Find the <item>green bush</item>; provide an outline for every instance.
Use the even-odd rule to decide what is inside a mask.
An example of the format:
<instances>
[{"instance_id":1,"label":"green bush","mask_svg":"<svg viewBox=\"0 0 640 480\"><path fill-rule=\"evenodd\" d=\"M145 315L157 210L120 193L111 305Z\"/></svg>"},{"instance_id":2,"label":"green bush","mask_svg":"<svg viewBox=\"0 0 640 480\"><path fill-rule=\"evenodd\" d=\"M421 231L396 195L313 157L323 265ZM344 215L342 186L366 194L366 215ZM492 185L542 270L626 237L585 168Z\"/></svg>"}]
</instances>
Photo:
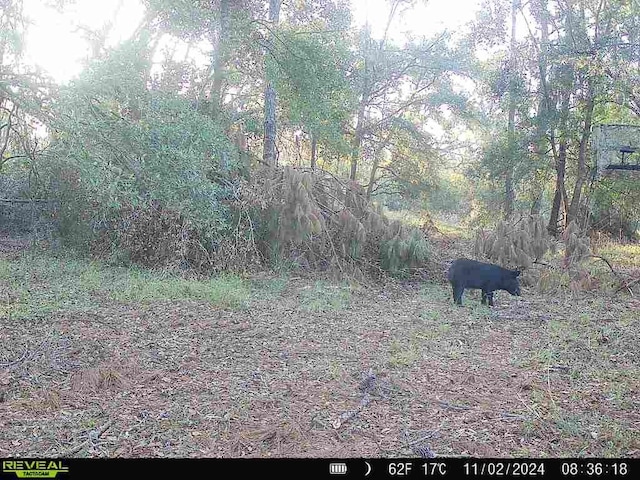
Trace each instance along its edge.
<instances>
[{"instance_id":1,"label":"green bush","mask_svg":"<svg viewBox=\"0 0 640 480\"><path fill-rule=\"evenodd\" d=\"M66 242L75 246L89 247L97 241L100 249L105 247L105 237L109 238L108 247L122 255L124 249L134 261L152 264L176 254L178 240L186 235L201 245L211 245L229 232L231 215L226 203L241 172L238 152L225 134L221 123L197 111L188 100L175 93L149 88L146 81L149 64L145 51L129 43L104 59L91 64L80 78L62 90L47 161L39 173L42 180L38 187L42 194L60 200L60 207L56 213L59 232Z\"/></svg>"}]
</instances>

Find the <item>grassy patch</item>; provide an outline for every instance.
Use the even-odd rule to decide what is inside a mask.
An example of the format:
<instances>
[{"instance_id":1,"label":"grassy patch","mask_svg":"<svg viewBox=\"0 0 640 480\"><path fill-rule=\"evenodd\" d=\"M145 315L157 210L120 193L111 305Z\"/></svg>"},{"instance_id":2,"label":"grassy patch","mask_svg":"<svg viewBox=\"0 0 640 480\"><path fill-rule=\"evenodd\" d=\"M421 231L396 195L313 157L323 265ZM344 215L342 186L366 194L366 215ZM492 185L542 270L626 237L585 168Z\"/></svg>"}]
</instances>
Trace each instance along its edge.
<instances>
[{"instance_id":1,"label":"grassy patch","mask_svg":"<svg viewBox=\"0 0 640 480\"><path fill-rule=\"evenodd\" d=\"M628 455L629 451L637 450L640 442L637 430L631 429L626 425L615 419L611 418L603 418L600 424L599 438L603 445L603 450L602 455L605 457L620 457L623 455Z\"/></svg>"},{"instance_id":2,"label":"grassy patch","mask_svg":"<svg viewBox=\"0 0 640 480\"><path fill-rule=\"evenodd\" d=\"M570 277L568 273L564 271L552 269L542 270L537 280L537 289L540 293L547 294L552 294L564 289L568 288L570 281Z\"/></svg>"},{"instance_id":3,"label":"grassy patch","mask_svg":"<svg viewBox=\"0 0 640 480\"><path fill-rule=\"evenodd\" d=\"M87 260L45 256L28 253L14 260L0 260L0 279L7 298L0 306L0 315L16 318L27 318L40 317L56 311L80 311L91 307L105 298L122 302L138 302L162 300L184 300L188 299L205 300L220 306L234 308L243 306L249 297L249 290L241 278L230 276L221 276L203 280L187 280L169 272L109 267L103 264Z\"/></svg>"},{"instance_id":4,"label":"grassy patch","mask_svg":"<svg viewBox=\"0 0 640 480\"><path fill-rule=\"evenodd\" d=\"M436 220L435 222L436 226L440 232L444 235L448 237L456 237L458 238L469 239L473 238L473 229L465 226L451 224L447 222Z\"/></svg>"},{"instance_id":5,"label":"grassy patch","mask_svg":"<svg viewBox=\"0 0 640 480\"><path fill-rule=\"evenodd\" d=\"M280 297L287 287L290 279L286 276L279 276L271 278L262 278L250 280L251 292L258 297Z\"/></svg>"},{"instance_id":6,"label":"grassy patch","mask_svg":"<svg viewBox=\"0 0 640 480\"><path fill-rule=\"evenodd\" d=\"M474 302L471 306L471 312L470 317L476 321L487 321L490 319L492 311L492 307L481 303L476 303Z\"/></svg>"},{"instance_id":7,"label":"grassy patch","mask_svg":"<svg viewBox=\"0 0 640 480\"><path fill-rule=\"evenodd\" d=\"M579 437L586 433L582 424L583 420L580 416L569 414L561 415L556 416L555 421L555 425L563 435L571 437Z\"/></svg>"},{"instance_id":8,"label":"grassy patch","mask_svg":"<svg viewBox=\"0 0 640 480\"><path fill-rule=\"evenodd\" d=\"M351 287L347 284L335 285L329 284L323 281L318 281L313 285L309 286L302 289L299 295L300 304L302 309L309 312L338 311L345 309L350 305L352 296Z\"/></svg>"},{"instance_id":9,"label":"grassy patch","mask_svg":"<svg viewBox=\"0 0 640 480\"><path fill-rule=\"evenodd\" d=\"M600 245L597 250L598 254L606 258L614 264L614 267L633 268L640 268L640 245L636 244L620 244L611 242ZM605 264L604 268L609 269Z\"/></svg>"},{"instance_id":10,"label":"grassy patch","mask_svg":"<svg viewBox=\"0 0 640 480\"><path fill-rule=\"evenodd\" d=\"M418 361L420 357L419 349L415 342L401 342L397 340L392 340L389 350L389 366L395 368L407 367L412 365Z\"/></svg>"},{"instance_id":11,"label":"grassy patch","mask_svg":"<svg viewBox=\"0 0 640 480\"><path fill-rule=\"evenodd\" d=\"M421 286L419 294L422 302L427 303L440 303L450 301L452 302L452 296L450 287L432 283L427 283Z\"/></svg>"},{"instance_id":12,"label":"grassy patch","mask_svg":"<svg viewBox=\"0 0 640 480\"><path fill-rule=\"evenodd\" d=\"M411 210L385 210L384 214L391 220L396 220L400 221L405 224L413 227L417 227L421 226L424 222L425 219L422 213Z\"/></svg>"},{"instance_id":13,"label":"grassy patch","mask_svg":"<svg viewBox=\"0 0 640 480\"><path fill-rule=\"evenodd\" d=\"M91 294L100 286L100 270L98 266L91 262L40 256L26 254L15 260L0 260L0 280L4 282L6 286L12 290L12 299L1 306L0 315L22 318L36 317L48 314L57 310L63 310L74 311L89 307L93 303Z\"/></svg>"},{"instance_id":14,"label":"grassy patch","mask_svg":"<svg viewBox=\"0 0 640 480\"><path fill-rule=\"evenodd\" d=\"M234 308L241 307L248 298L249 290L241 278L233 276L223 276L215 277L205 280L188 280L163 272L137 271L133 270L124 275L115 278L115 284L108 288L109 296L115 300L123 302L141 302L159 300L184 300L189 299L204 300L220 306Z\"/></svg>"}]
</instances>

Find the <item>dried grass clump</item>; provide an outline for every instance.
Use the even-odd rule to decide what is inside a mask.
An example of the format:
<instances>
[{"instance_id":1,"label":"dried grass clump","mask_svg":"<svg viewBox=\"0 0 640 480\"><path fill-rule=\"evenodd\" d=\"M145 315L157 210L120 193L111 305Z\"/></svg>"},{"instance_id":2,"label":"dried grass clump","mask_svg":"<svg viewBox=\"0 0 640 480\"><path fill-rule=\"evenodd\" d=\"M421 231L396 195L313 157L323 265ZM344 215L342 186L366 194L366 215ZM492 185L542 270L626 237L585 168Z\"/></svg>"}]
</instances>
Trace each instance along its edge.
<instances>
[{"instance_id":1,"label":"dried grass clump","mask_svg":"<svg viewBox=\"0 0 640 480\"><path fill-rule=\"evenodd\" d=\"M229 198L221 206L229 215L217 230L198 228L184 216L156 201L138 205L126 205L99 225L100 236L93 246L95 253L108 253L123 263L136 263L153 267L164 266L187 267L202 271L243 271L281 265L311 269L334 269L344 273L362 274L364 270L371 272L382 270L397 274L422 265L429 255L429 244L423 231L390 221L380 208L367 199L365 190L355 182L344 182L326 171L286 167L282 169L265 168L254 171L250 180L238 179Z\"/></svg>"},{"instance_id":2,"label":"dried grass clump","mask_svg":"<svg viewBox=\"0 0 640 480\"><path fill-rule=\"evenodd\" d=\"M73 377L72 382L72 386L73 390L83 392L94 392L100 390L110 390L119 388L124 382L120 369L114 366L104 365L100 367L84 370Z\"/></svg>"},{"instance_id":3,"label":"dried grass clump","mask_svg":"<svg viewBox=\"0 0 640 480\"><path fill-rule=\"evenodd\" d=\"M594 277L581 266L582 262L592 256L589 237L572 221L562 235L560 243L556 242L547 232L543 218L538 215L532 215L512 222L500 221L493 231L477 231L474 244L474 254L506 266L513 266L523 269L529 269L533 263L540 263L551 270L540 271L531 278L525 277L525 281L535 284L540 292L551 292L561 289L569 289L573 291L595 290L601 287L602 281ZM555 266L542 262L545 255L555 253L558 245L564 246L561 264Z\"/></svg>"},{"instance_id":4,"label":"dried grass clump","mask_svg":"<svg viewBox=\"0 0 640 480\"><path fill-rule=\"evenodd\" d=\"M383 213L381 207L369 201L363 188L354 182L344 183L329 173L317 169L313 171L287 167L281 170L267 169L257 172L250 183L244 186L242 193L232 205L234 211L247 213L255 227L252 232L256 248L262 253L266 263L286 262L297 266L321 269L335 267L342 271L383 270L393 273L400 273L422 264L428 256L429 248L426 237L420 230L408 228L396 221L392 222Z\"/></svg>"},{"instance_id":5,"label":"dried grass clump","mask_svg":"<svg viewBox=\"0 0 640 480\"><path fill-rule=\"evenodd\" d=\"M533 263L542 259L546 253L554 248L554 243L546 230L543 218L539 215L531 215L510 223L501 219L493 231L489 232L481 230L477 232L474 244L474 256L483 257L500 264L514 266L525 269L530 268Z\"/></svg>"},{"instance_id":6,"label":"dried grass clump","mask_svg":"<svg viewBox=\"0 0 640 480\"><path fill-rule=\"evenodd\" d=\"M563 233L562 237L565 247L564 263L566 267L579 264L580 263L591 256L590 239L585 233L581 231L576 222L572 221Z\"/></svg>"}]
</instances>

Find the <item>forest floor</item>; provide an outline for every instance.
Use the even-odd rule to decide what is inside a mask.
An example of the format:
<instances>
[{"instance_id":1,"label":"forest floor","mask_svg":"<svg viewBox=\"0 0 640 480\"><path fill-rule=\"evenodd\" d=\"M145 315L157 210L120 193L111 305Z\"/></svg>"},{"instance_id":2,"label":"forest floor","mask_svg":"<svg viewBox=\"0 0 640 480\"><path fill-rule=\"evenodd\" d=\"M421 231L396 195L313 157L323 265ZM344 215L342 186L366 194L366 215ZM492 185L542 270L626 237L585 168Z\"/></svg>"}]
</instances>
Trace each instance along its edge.
<instances>
[{"instance_id":1,"label":"forest floor","mask_svg":"<svg viewBox=\"0 0 640 480\"><path fill-rule=\"evenodd\" d=\"M229 276L202 281L128 269L31 250L17 239L1 238L0 253L0 457L149 457L364 457L435 456L547 457L574 456L640 457L640 293L559 289L542 294L525 284L521 298L498 292L494 309L481 306L477 292L466 292L464 307L455 307L442 274L430 282L363 284L336 283L310 278L267 276L241 279ZM610 246L610 257L633 274L640 274L640 245ZM443 248L456 249L445 237Z\"/></svg>"}]
</instances>

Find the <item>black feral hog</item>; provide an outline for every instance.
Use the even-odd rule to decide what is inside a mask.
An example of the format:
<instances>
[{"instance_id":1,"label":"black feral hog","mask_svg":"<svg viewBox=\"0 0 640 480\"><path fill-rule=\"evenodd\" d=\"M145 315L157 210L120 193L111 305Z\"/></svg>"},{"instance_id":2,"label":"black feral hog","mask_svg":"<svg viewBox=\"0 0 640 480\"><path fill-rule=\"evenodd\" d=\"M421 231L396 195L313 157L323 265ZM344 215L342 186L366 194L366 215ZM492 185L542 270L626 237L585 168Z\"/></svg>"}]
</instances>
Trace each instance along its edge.
<instances>
[{"instance_id":1,"label":"black feral hog","mask_svg":"<svg viewBox=\"0 0 640 480\"><path fill-rule=\"evenodd\" d=\"M481 303L486 305L487 301L490 306L494 306L493 297L493 292L497 290L505 290L513 295L519 296L521 292L518 277L521 272L517 270L512 270L506 269L494 264L486 263L464 258L461 258L454 261L448 272L448 279L452 285L454 302L459 305L462 305L462 296L465 289L482 289L482 298Z\"/></svg>"}]
</instances>

